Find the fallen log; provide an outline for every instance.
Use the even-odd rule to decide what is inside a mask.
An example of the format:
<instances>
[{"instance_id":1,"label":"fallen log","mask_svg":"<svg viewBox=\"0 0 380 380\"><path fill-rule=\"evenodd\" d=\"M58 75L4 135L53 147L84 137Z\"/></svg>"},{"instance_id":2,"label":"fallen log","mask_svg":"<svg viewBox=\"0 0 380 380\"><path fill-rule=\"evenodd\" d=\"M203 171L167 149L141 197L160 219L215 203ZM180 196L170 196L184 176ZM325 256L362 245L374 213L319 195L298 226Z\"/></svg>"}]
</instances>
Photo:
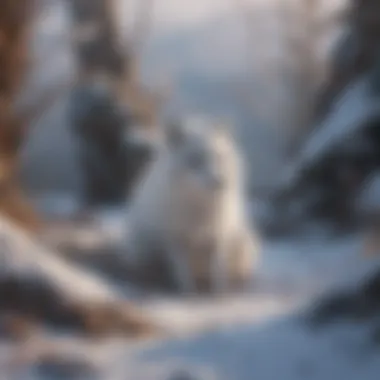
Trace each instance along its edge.
<instances>
[{"instance_id":1,"label":"fallen log","mask_svg":"<svg viewBox=\"0 0 380 380\"><path fill-rule=\"evenodd\" d=\"M147 318L141 310L127 301L110 286L100 278L85 271L67 262L54 253L43 247L25 233L13 225L4 218L0 216L0 325L5 316L9 323L9 316L26 320L43 326L57 328L90 336L109 335L115 334L133 337L153 336L160 333L160 328Z\"/></svg>"}]
</instances>

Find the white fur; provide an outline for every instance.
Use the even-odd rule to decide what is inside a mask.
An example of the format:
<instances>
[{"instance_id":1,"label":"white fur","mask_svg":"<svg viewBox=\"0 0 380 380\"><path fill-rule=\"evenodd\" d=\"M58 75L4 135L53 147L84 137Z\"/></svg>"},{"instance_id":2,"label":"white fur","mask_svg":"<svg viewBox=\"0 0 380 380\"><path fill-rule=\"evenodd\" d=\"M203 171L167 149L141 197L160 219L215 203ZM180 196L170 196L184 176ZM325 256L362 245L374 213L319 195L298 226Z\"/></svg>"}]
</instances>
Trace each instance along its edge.
<instances>
[{"instance_id":1,"label":"white fur","mask_svg":"<svg viewBox=\"0 0 380 380\"><path fill-rule=\"evenodd\" d=\"M137 187L130 206L128 231L126 241L126 258L130 264L137 266L149 265L152 255L157 254L156 247L160 247L166 261L169 266L180 291L187 293L196 292L196 273L201 262L201 269L210 276L212 289L216 292L222 292L228 289L231 275L236 275L249 280L256 255L256 249L245 216L243 204L243 188L240 157L231 137L225 129L208 127L208 123L198 120L188 122L182 130L187 132L179 146L171 146L169 142L164 146ZM192 171L187 166L188 156L199 150L210 155L209 164ZM199 244L208 244L210 260L207 264L207 253L200 257ZM221 189L215 189L212 184L215 179L221 180L224 185Z\"/></svg>"}]
</instances>

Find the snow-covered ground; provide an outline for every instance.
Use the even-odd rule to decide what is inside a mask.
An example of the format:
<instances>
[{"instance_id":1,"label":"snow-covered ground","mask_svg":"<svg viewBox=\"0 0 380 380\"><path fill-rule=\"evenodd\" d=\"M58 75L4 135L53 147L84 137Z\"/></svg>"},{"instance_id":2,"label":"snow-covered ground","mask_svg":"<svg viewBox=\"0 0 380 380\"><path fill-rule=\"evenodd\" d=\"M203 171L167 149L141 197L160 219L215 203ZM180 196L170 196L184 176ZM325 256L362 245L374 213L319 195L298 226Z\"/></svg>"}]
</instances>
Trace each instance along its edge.
<instances>
[{"instance_id":1,"label":"snow-covered ground","mask_svg":"<svg viewBox=\"0 0 380 380\"><path fill-rule=\"evenodd\" d=\"M305 301L336 286L345 284L363 276L373 265L373 259L369 259L363 253L363 238L359 233L348 236L338 237L322 226L310 226L305 232L277 240L261 239L261 257L258 264L254 288L247 294L212 300L186 299L188 300L168 299L149 297L151 309L161 311L169 316L172 309L176 320L180 314L178 306L183 307L185 315L196 304L198 315L186 320L186 325L191 320L201 320L207 314L207 310L215 310L215 315L221 321L225 316L227 320L239 319L240 311L250 319L262 313L266 318L268 310L274 310L274 314L278 314L280 309L289 310L289 304L293 308ZM89 223L75 224L66 223L64 228L59 223L57 228L53 223L49 233L56 242L65 241L84 248L91 245L116 246L122 240L128 217L128 209L121 207L110 209L100 209L89 215ZM50 218L75 219L80 205L73 197L52 194L36 200L37 207Z\"/></svg>"},{"instance_id":2,"label":"snow-covered ground","mask_svg":"<svg viewBox=\"0 0 380 380\"><path fill-rule=\"evenodd\" d=\"M0 345L2 351L0 368L6 379L76 379L97 378L94 373L85 375L85 370L77 368L71 377L62 377L63 369L58 366L37 365L39 351L50 354L56 352L59 357L69 361L64 367L74 366L70 360L78 360L86 363L102 379L176 380L190 378L179 376L191 375L196 379L266 380L279 379L287 380L312 378L318 380L353 379L376 380L380 369L380 361L377 349L370 341L371 324L340 323L316 330L304 323L300 316L307 306L321 294L334 288L354 283L375 268L378 263L378 258L368 258L361 254L361 236L327 238L322 229L311 233L274 241L263 241L262 257L258 271L255 286L250 292L217 298L178 298L152 294L137 301L146 314L158 321L171 332L171 339L140 342L125 341L121 339L105 341L87 341L77 337L63 336L44 337L38 334L23 345ZM94 223L81 228L75 227L76 235L67 230L72 239L80 240L82 231L87 230L87 234L97 235L98 239L114 241L121 237L125 213L120 210L103 210L96 213ZM61 196L51 196L48 203L40 202L45 211L56 217L60 214L66 218L75 210L75 202L69 198L64 201Z\"/></svg>"},{"instance_id":3,"label":"snow-covered ground","mask_svg":"<svg viewBox=\"0 0 380 380\"><path fill-rule=\"evenodd\" d=\"M361 379L368 380L377 380L380 369L380 362L376 348L372 347L368 339L369 328L348 324L335 325L321 332L311 330L291 318L252 326L241 326L228 330L212 332L185 339L162 342L135 344L124 343L119 341L91 344L80 342L72 342L64 341L62 351L68 357L83 358L101 379L159 380L191 379L206 380L216 379L247 380L255 379L264 380L281 379L285 380L306 379L334 380L338 379L353 380ZM18 379L62 379L59 369L54 376L48 376L48 371L36 366L33 371L17 368ZM89 377L83 374L76 377L64 377L80 379L97 378L93 375Z\"/></svg>"},{"instance_id":4,"label":"snow-covered ground","mask_svg":"<svg viewBox=\"0 0 380 380\"><path fill-rule=\"evenodd\" d=\"M287 320L247 327L237 327L233 330L206 334L200 337L178 342L165 343L153 348L138 351L131 362L119 364L119 373L132 379L137 374L138 378L151 379L171 378L156 376L162 372L186 370L190 373L200 373L200 379L237 379L241 380L304 379L308 378L328 380L343 379L377 379L380 368L380 361L376 352L370 350L370 346L366 340L367 329L352 325L336 325L325 331L317 333L309 330L293 320Z\"/></svg>"}]
</instances>

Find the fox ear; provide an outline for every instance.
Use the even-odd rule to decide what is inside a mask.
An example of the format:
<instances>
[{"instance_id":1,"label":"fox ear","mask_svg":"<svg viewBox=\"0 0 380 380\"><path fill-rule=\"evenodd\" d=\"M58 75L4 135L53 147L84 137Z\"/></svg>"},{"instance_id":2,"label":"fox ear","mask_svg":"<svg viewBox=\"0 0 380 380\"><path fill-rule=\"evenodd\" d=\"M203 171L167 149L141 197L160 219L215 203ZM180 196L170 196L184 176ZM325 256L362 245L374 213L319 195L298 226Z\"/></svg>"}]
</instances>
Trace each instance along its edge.
<instances>
[{"instance_id":1,"label":"fox ear","mask_svg":"<svg viewBox=\"0 0 380 380\"><path fill-rule=\"evenodd\" d=\"M177 147L184 141L185 137L185 133L184 129L179 120L175 120L177 121L172 121L168 123L166 130L166 140L169 146L172 147Z\"/></svg>"},{"instance_id":2,"label":"fox ear","mask_svg":"<svg viewBox=\"0 0 380 380\"><path fill-rule=\"evenodd\" d=\"M224 117L221 117L214 121L214 130L217 132L221 132L223 133L228 132L231 130L231 126L232 124L230 120L228 118Z\"/></svg>"},{"instance_id":3,"label":"fox ear","mask_svg":"<svg viewBox=\"0 0 380 380\"><path fill-rule=\"evenodd\" d=\"M224 138L224 137L229 135L231 131L230 125L228 124L224 121L217 121L213 126L213 131L215 136Z\"/></svg>"},{"instance_id":4,"label":"fox ear","mask_svg":"<svg viewBox=\"0 0 380 380\"><path fill-rule=\"evenodd\" d=\"M227 123L221 122L223 121L218 121L218 122L214 124L214 128L215 132L224 132L228 130L228 128L226 124Z\"/></svg>"}]
</instances>

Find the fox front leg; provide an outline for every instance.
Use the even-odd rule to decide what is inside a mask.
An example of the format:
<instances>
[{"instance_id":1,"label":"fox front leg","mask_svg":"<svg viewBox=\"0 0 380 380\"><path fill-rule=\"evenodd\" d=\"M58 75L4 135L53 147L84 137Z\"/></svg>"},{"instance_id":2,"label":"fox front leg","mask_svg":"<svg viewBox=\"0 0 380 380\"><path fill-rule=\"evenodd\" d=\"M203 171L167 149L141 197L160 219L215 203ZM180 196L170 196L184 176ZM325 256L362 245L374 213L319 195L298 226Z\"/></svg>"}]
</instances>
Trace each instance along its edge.
<instances>
[{"instance_id":1,"label":"fox front leg","mask_svg":"<svg viewBox=\"0 0 380 380\"><path fill-rule=\"evenodd\" d=\"M210 262L211 266L210 270L211 276L211 289L214 293L218 294L222 294L229 290L229 272L228 247L227 242L222 237L215 245L212 258Z\"/></svg>"}]
</instances>

